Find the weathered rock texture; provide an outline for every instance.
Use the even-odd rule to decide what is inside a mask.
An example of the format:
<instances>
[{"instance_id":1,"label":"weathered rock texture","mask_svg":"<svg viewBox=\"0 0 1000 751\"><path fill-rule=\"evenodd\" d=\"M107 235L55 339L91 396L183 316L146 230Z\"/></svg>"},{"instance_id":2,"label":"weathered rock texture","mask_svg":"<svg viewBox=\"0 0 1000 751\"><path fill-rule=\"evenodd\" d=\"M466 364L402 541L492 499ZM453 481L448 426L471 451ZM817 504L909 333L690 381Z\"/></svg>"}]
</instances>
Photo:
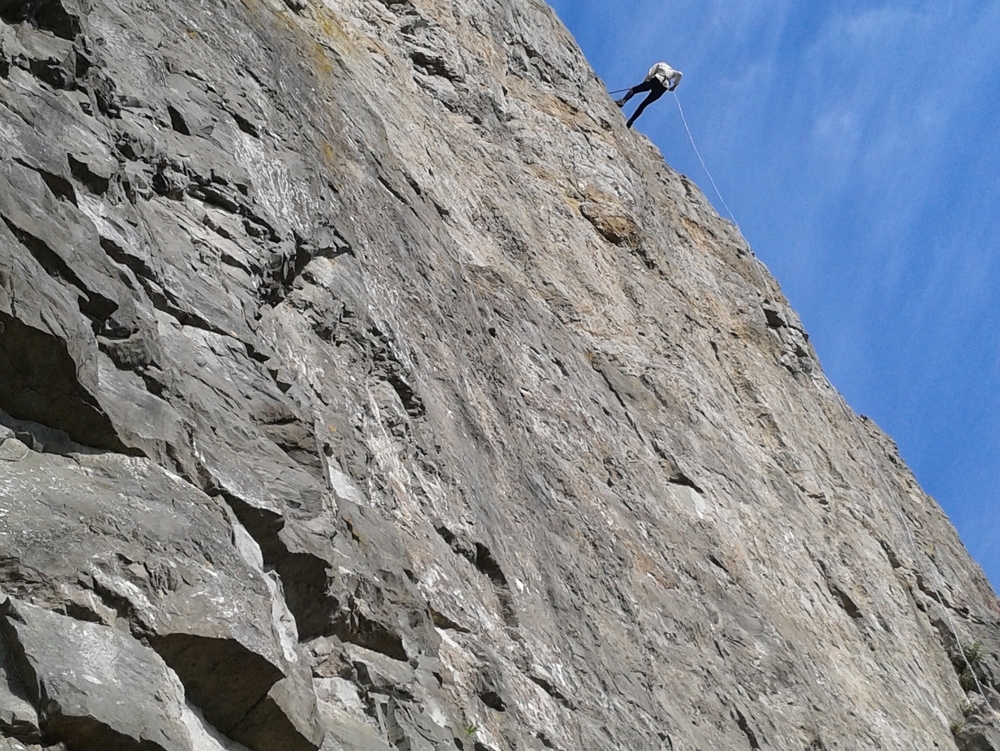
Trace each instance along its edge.
<instances>
[{"instance_id":1,"label":"weathered rock texture","mask_svg":"<svg viewBox=\"0 0 1000 751\"><path fill-rule=\"evenodd\" d=\"M867 420L854 418L825 380L799 321L739 235L642 137L630 132L563 27L538 0L0 0L0 748L333 750L720 749L998 749L999 602L936 504L919 489L888 438Z\"/></svg>"}]
</instances>

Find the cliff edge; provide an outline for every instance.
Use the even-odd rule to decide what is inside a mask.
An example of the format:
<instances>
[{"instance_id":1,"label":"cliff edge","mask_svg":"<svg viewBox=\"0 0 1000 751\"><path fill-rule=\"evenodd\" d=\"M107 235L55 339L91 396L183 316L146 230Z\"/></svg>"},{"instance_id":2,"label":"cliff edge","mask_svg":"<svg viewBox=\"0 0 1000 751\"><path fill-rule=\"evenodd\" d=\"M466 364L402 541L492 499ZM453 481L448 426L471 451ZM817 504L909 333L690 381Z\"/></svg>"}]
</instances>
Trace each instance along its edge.
<instances>
[{"instance_id":1,"label":"cliff edge","mask_svg":"<svg viewBox=\"0 0 1000 751\"><path fill-rule=\"evenodd\" d=\"M1000 750L1000 603L938 506L918 486L888 437L849 410L824 377L800 321L738 232L642 136L632 133L552 10L534 0L0 0L0 749L329 751L577 749Z\"/></svg>"}]
</instances>

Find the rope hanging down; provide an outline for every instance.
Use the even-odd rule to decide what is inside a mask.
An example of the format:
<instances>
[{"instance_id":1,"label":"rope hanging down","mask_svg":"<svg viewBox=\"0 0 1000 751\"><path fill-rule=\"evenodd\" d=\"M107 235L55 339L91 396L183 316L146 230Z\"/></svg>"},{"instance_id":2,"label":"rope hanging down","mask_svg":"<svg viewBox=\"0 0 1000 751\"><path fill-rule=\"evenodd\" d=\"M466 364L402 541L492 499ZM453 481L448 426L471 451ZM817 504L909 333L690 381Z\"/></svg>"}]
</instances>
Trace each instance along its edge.
<instances>
[{"instance_id":1,"label":"rope hanging down","mask_svg":"<svg viewBox=\"0 0 1000 751\"><path fill-rule=\"evenodd\" d=\"M734 225L742 236L743 234L735 217L725 201L718 187L696 145L689 127L681 104L676 92L672 92L683 124L693 149L712 185L722 205L726 210Z\"/></svg>"},{"instance_id":2,"label":"rope hanging down","mask_svg":"<svg viewBox=\"0 0 1000 751\"><path fill-rule=\"evenodd\" d=\"M725 209L739 234L746 241L745 237L733 213L724 199L696 145L677 94L673 91L675 101L684 127L692 147L702 167L709 179L722 205ZM763 290L767 291L769 286L766 281L765 276L761 268L762 263L750 247L747 240L747 244L753 263L753 267L757 275Z\"/></svg>"},{"instance_id":3,"label":"rope hanging down","mask_svg":"<svg viewBox=\"0 0 1000 751\"><path fill-rule=\"evenodd\" d=\"M902 507L880 467L863 432L841 396L827 379L828 386L834 393L848 421L854 428L871 461L872 465L885 488L897 520L903 528L908 542L915 568L917 563L917 547L909 524L903 512ZM957 628L951 618L941 598L940 587L936 586L932 590L934 597L942 611L955 640L959 655L973 679L978 693L985 699L986 695L979 678L967 655ZM722 205L726 210L736 229L743 234L736 219L723 197L696 145L678 96L673 92L680 116L692 147L712 185ZM1000 713L990 705L994 717L1000 721ZM754 254L754 259L759 262Z\"/></svg>"},{"instance_id":4,"label":"rope hanging down","mask_svg":"<svg viewBox=\"0 0 1000 751\"><path fill-rule=\"evenodd\" d=\"M696 145L689 127L678 97L676 91L670 90L673 95L683 124L693 149L712 185L722 205L726 210L732 222L742 236L743 234L733 213L726 203L718 187ZM627 88L609 91L609 94L615 94L631 90Z\"/></svg>"}]
</instances>

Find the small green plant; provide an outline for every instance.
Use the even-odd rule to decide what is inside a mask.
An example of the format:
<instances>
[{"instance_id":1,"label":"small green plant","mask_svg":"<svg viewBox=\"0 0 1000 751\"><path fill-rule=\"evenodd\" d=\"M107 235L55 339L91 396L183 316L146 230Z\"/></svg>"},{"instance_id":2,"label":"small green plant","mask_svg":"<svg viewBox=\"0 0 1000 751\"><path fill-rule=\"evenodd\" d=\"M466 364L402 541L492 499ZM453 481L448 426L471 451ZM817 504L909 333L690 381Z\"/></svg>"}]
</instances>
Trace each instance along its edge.
<instances>
[{"instance_id":1,"label":"small green plant","mask_svg":"<svg viewBox=\"0 0 1000 751\"><path fill-rule=\"evenodd\" d=\"M963 652L967 663L974 668L978 666L982 659L984 650L982 643L976 642L968 646L963 647Z\"/></svg>"},{"instance_id":2,"label":"small green plant","mask_svg":"<svg viewBox=\"0 0 1000 751\"><path fill-rule=\"evenodd\" d=\"M961 688L967 693L973 691L976 687L976 681L972 671L967 668L959 674L959 680Z\"/></svg>"},{"instance_id":3,"label":"small green plant","mask_svg":"<svg viewBox=\"0 0 1000 751\"><path fill-rule=\"evenodd\" d=\"M476 734L478 730L477 725L471 724L465 727L465 734L467 738L470 738Z\"/></svg>"},{"instance_id":4,"label":"small green plant","mask_svg":"<svg viewBox=\"0 0 1000 751\"><path fill-rule=\"evenodd\" d=\"M979 641L962 648L962 659L960 663L959 681L962 689L968 693L977 688L977 680L975 672L980 664L983 656L983 646Z\"/></svg>"}]
</instances>

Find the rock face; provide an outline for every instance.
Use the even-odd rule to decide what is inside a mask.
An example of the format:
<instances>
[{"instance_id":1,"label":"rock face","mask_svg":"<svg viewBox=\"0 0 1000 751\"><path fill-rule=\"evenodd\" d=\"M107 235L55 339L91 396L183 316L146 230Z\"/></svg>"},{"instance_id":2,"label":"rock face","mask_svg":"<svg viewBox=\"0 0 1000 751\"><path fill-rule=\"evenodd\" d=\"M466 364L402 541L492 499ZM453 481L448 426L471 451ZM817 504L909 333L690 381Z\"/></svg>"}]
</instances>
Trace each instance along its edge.
<instances>
[{"instance_id":1,"label":"rock face","mask_svg":"<svg viewBox=\"0 0 1000 751\"><path fill-rule=\"evenodd\" d=\"M1000 603L936 504L921 491L884 433L849 411L824 378L799 320L737 232L623 120L563 27L537 0L103 0L0 0L0 748L301 751L600 749L1000 749Z\"/></svg>"}]
</instances>

